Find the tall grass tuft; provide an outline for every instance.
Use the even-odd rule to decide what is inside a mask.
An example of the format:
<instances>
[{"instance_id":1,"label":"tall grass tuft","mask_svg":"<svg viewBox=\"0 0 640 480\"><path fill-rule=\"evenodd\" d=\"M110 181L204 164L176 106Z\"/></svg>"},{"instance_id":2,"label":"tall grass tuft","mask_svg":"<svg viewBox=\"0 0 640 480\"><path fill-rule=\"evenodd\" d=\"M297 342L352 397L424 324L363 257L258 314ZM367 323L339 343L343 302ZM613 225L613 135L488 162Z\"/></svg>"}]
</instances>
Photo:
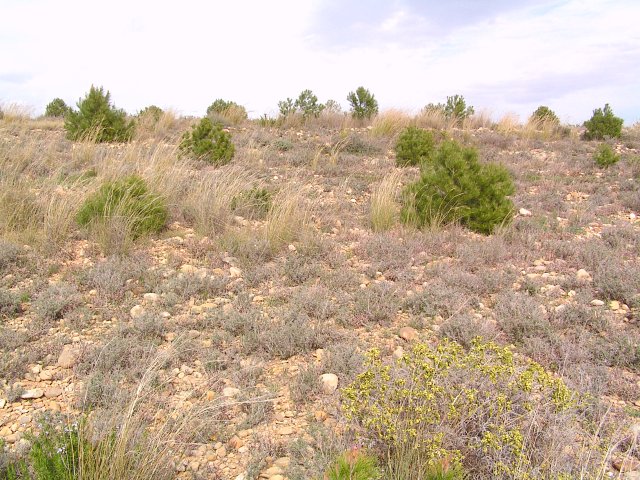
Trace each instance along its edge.
<instances>
[{"instance_id":1,"label":"tall grass tuft","mask_svg":"<svg viewBox=\"0 0 640 480\"><path fill-rule=\"evenodd\" d=\"M372 191L369 217L372 230L376 232L386 231L393 227L397 222L399 213L399 206L396 200L400 175L396 170L386 176Z\"/></svg>"},{"instance_id":2,"label":"tall grass tuft","mask_svg":"<svg viewBox=\"0 0 640 480\"><path fill-rule=\"evenodd\" d=\"M301 234L306 226L308 218L308 214L303 197L291 187L287 187L280 191L273 200L272 206L267 214L266 221L264 227L264 236L267 246L272 252L276 251L285 245L297 239Z\"/></svg>"}]
</instances>

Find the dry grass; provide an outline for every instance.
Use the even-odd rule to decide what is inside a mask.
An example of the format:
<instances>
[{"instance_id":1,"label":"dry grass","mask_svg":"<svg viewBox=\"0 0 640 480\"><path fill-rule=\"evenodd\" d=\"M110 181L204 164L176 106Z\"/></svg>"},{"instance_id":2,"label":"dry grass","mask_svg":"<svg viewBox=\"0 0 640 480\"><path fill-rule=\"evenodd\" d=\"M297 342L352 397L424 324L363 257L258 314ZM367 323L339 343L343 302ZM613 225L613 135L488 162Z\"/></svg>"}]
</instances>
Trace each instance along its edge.
<instances>
[{"instance_id":1,"label":"dry grass","mask_svg":"<svg viewBox=\"0 0 640 480\"><path fill-rule=\"evenodd\" d=\"M371 135L378 137L392 137L400 133L404 129L413 124L414 120L409 114L401 110L395 109L389 109L374 117L371 124Z\"/></svg>"},{"instance_id":2,"label":"dry grass","mask_svg":"<svg viewBox=\"0 0 640 480\"><path fill-rule=\"evenodd\" d=\"M513 134L521 129L521 124L519 120L518 116L512 113L508 113L503 115L497 123L495 129L499 132L503 134Z\"/></svg>"},{"instance_id":3,"label":"dry grass","mask_svg":"<svg viewBox=\"0 0 640 480\"><path fill-rule=\"evenodd\" d=\"M264 227L264 237L268 246L271 251L277 251L284 245L288 244L299 238L306 227L308 219L308 212L304 198L300 195L299 190L293 186L289 186L284 188L277 194L273 200L272 206L267 215Z\"/></svg>"},{"instance_id":4,"label":"dry grass","mask_svg":"<svg viewBox=\"0 0 640 480\"><path fill-rule=\"evenodd\" d=\"M372 231L379 232L388 230L394 226L398 220L399 206L398 202L396 201L397 197L400 177L400 172L394 171L386 176L373 190L371 195L370 212L369 214Z\"/></svg>"}]
</instances>

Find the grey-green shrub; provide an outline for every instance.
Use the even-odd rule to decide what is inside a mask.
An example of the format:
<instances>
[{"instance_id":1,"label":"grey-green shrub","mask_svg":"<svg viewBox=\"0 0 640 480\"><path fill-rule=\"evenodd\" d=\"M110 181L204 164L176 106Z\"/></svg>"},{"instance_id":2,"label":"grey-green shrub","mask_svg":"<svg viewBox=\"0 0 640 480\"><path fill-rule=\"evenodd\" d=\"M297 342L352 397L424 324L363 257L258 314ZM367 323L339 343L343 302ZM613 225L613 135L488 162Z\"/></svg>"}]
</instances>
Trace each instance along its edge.
<instances>
[{"instance_id":1,"label":"grey-green shrub","mask_svg":"<svg viewBox=\"0 0 640 480\"><path fill-rule=\"evenodd\" d=\"M231 141L231 137L223 128L220 124L215 124L208 118L202 118L200 122L192 127L191 131L185 132L179 147L180 151L187 154L217 166L221 166L230 162L234 155L235 151L235 146Z\"/></svg>"},{"instance_id":2,"label":"grey-green shrub","mask_svg":"<svg viewBox=\"0 0 640 480\"><path fill-rule=\"evenodd\" d=\"M427 159L435 151L435 143L432 133L423 129L411 126L407 128L401 133L395 146L396 154L396 166L413 166L418 165Z\"/></svg>"},{"instance_id":3,"label":"grey-green shrub","mask_svg":"<svg viewBox=\"0 0 640 480\"><path fill-rule=\"evenodd\" d=\"M587 140L601 140L607 138L620 138L623 123L623 119L615 116L609 104L605 104L604 109L597 108L593 111L593 115L589 120L584 122L586 130L583 136Z\"/></svg>"},{"instance_id":4,"label":"grey-green shrub","mask_svg":"<svg viewBox=\"0 0 640 480\"><path fill-rule=\"evenodd\" d=\"M421 227L458 222L474 231L485 234L493 233L495 227L507 222L512 218L514 207L508 196L516 191L509 173L503 166L492 164L483 165L478 160L477 149L470 147L463 147L451 140L443 142L427 162L422 163L420 179L405 188L401 217L404 222Z\"/></svg>"},{"instance_id":5,"label":"grey-green shrub","mask_svg":"<svg viewBox=\"0 0 640 480\"><path fill-rule=\"evenodd\" d=\"M160 231L165 226L168 216L168 212L165 200L160 196L149 191L146 182L137 175L132 175L123 179L105 183L101 186L99 190L85 201L78 212L76 218L78 223L82 226L93 226L115 216L125 218L129 234L135 239L143 235Z\"/></svg>"},{"instance_id":6,"label":"grey-green shrub","mask_svg":"<svg viewBox=\"0 0 640 480\"><path fill-rule=\"evenodd\" d=\"M474 106L467 106L464 97L457 94L453 96L448 96L444 109L445 117L455 120L457 125L460 125L464 119L474 114Z\"/></svg>"},{"instance_id":7,"label":"grey-green shrub","mask_svg":"<svg viewBox=\"0 0 640 480\"><path fill-rule=\"evenodd\" d=\"M559 119L553 110L546 106L540 106L531 114L530 121L541 123L551 123L557 125L559 124Z\"/></svg>"},{"instance_id":8,"label":"grey-green shrub","mask_svg":"<svg viewBox=\"0 0 640 480\"><path fill-rule=\"evenodd\" d=\"M602 168L607 168L616 163L620 160L620 156L616 153L610 145L606 143L601 143L597 148L595 152L593 157L598 166Z\"/></svg>"},{"instance_id":9,"label":"grey-green shrub","mask_svg":"<svg viewBox=\"0 0 640 480\"><path fill-rule=\"evenodd\" d=\"M130 140L133 134L135 125L133 121L127 121L125 110L117 109L111 104L109 91L105 93L103 87L98 88L91 86L90 90L84 99L80 99L77 104L78 110L71 110L65 117L65 129L70 140L83 140L88 139L98 142L125 142Z\"/></svg>"}]
</instances>

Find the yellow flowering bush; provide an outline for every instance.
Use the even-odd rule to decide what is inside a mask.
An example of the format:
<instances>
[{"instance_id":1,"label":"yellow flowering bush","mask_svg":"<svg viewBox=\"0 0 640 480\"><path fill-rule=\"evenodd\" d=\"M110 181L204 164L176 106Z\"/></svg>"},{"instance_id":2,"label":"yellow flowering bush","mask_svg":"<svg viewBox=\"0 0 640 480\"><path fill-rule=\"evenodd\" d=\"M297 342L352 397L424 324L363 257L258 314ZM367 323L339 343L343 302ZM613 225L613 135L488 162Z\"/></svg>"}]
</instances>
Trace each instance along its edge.
<instances>
[{"instance_id":1,"label":"yellow flowering bush","mask_svg":"<svg viewBox=\"0 0 640 480\"><path fill-rule=\"evenodd\" d=\"M518 357L508 348L475 340L469 350L454 342L446 340L434 347L420 342L397 360L384 360L378 350L369 350L365 364L366 370L351 384L343 390L343 408L347 418L355 424L363 442L388 458L388 471L399 472L398 478L427 478L424 473L445 462L452 471L465 471L473 478L559 478L558 462L547 460L548 448L554 448L552 429L561 423L555 419L566 419L575 407L574 393L559 379L548 373L538 364Z\"/></svg>"}]
</instances>

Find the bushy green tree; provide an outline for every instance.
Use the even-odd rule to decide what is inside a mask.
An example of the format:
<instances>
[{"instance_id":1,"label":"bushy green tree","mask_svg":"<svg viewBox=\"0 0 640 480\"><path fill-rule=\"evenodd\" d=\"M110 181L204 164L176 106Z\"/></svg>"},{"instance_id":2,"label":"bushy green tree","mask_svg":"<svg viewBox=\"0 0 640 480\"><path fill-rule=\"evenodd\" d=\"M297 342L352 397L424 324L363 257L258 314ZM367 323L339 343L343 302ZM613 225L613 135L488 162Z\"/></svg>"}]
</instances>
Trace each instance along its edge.
<instances>
[{"instance_id":1,"label":"bushy green tree","mask_svg":"<svg viewBox=\"0 0 640 480\"><path fill-rule=\"evenodd\" d=\"M158 122L164 112L162 108L158 107L155 105L150 105L141 110L138 114L138 117L146 117L151 119L155 122Z\"/></svg>"},{"instance_id":2,"label":"bushy green tree","mask_svg":"<svg viewBox=\"0 0 640 480\"><path fill-rule=\"evenodd\" d=\"M513 214L514 207L508 196L514 193L515 189L508 171L502 166L491 164L483 165L478 160L477 150L470 147L466 148L453 141L444 141L426 163L422 162L420 179L405 188L402 215L403 222L414 224L419 227L458 222L474 231L485 234L491 234L495 227L510 220Z\"/></svg>"},{"instance_id":3,"label":"bushy green tree","mask_svg":"<svg viewBox=\"0 0 640 480\"><path fill-rule=\"evenodd\" d=\"M612 165L616 163L620 160L620 156L616 153L610 145L606 143L603 143L599 145L594 154L594 159L598 166L602 168L607 168Z\"/></svg>"},{"instance_id":4,"label":"bushy green tree","mask_svg":"<svg viewBox=\"0 0 640 480\"><path fill-rule=\"evenodd\" d=\"M203 118L200 122L192 127L191 131L185 132L182 138L179 148L182 152L203 160L217 166L221 166L230 162L234 155L235 151L235 147L231 140L229 133L224 130L220 124L215 124L208 118Z\"/></svg>"},{"instance_id":5,"label":"bushy green tree","mask_svg":"<svg viewBox=\"0 0 640 480\"><path fill-rule=\"evenodd\" d=\"M434 139L432 133L423 129L412 126L407 128L401 133L395 146L396 154L396 166L413 166L418 165L427 159L433 153L435 146Z\"/></svg>"},{"instance_id":6,"label":"bushy green tree","mask_svg":"<svg viewBox=\"0 0 640 480\"><path fill-rule=\"evenodd\" d=\"M342 106L336 101L332 99L330 99L325 102L325 110L330 113L341 113L342 111Z\"/></svg>"},{"instance_id":7,"label":"bushy green tree","mask_svg":"<svg viewBox=\"0 0 640 480\"><path fill-rule=\"evenodd\" d=\"M605 104L604 109L597 108L593 112L593 114L590 120L583 122L586 129L584 136L585 139L590 140L594 139L599 140L605 139L606 137L613 138L620 138L623 123L623 119L615 116L609 104Z\"/></svg>"},{"instance_id":8,"label":"bushy green tree","mask_svg":"<svg viewBox=\"0 0 640 480\"><path fill-rule=\"evenodd\" d=\"M357 119L368 119L377 114L378 112L378 103L373 94L363 87L361 86L357 88L355 92L350 92L347 97L351 107L352 116Z\"/></svg>"},{"instance_id":9,"label":"bushy green tree","mask_svg":"<svg viewBox=\"0 0 640 480\"><path fill-rule=\"evenodd\" d=\"M117 109L111 105L109 91L105 93L103 87L98 88L91 86L89 93L77 103L78 110L72 110L65 116L65 128L67 132L67 137L71 140L91 139L97 142L125 142L131 139L134 129L134 121L127 121L125 110Z\"/></svg>"},{"instance_id":10,"label":"bushy green tree","mask_svg":"<svg viewBox=\"0 0 640 480\"><path fill-rule=\"evenodd\" d=\"M82 226L91 226L115 216L124 219L130 235L134 239L146 234L158 232L163 228L168 217L166 203L163 198L149 191L146 182L137 175L132 175L123 179L103 184L98 191L85 201L78 212L76 218L78 223Z\"/></svg>"},{"instance_id":11,"label":"bushy green tree","mask_svg":"<svg viewBox=\"0 0 640 480\"><path fill-rule=\"evenodd\" d=\"M312 117L318 117L324 108L324 104L318 103L318 98L311 90L307 89L300 93L294 104L297 110L301 112L304 118Z\"/></svg>"},{"instance_id":12,"label":"bushy green tree","mask_svg":"<svg viewBox=\"0 0 640 480\"><path fill-rule=\"evenodd\" d=\"M286 116L292 114L296 112L296 108L294 100L290 98L285 99L287 100L280 101L278 102L279 112L281 116Z\"/></svg>"},{"instance_id":13,"label":"bushy green tree","mask_svg":"<svg viewBox=\"0 0 640 480\"><path fill-rule=\"evenodd\" d=\"M450 119L454 119L457 125L460 125L464 119L474 114L474 108L471 106L467 106L464 97L457 94L453 96L448 96L444 109L445 116Z\"/></svg>"},{"instance_id":14,"label":"bushy green tree","mask_svg":"<svg viewBox=\"0 0 640 480\"><path fill-rule=\"evenodd\" d=\"M207 108L206 112L207 116L211 116L215 114L221 115L223 116L232 113L234 117L240 120L246 120L248 116L247 112L244 106L242 106L235 102L231 101L226 101L222 99L217 99Z\"/></svg>"},{"instance_id":15,"label":"bushy green tree","mask_svg":"<svg viewBox=\"0 0 640 480\"><path fill-rule=\"evenodd\" d=\"M61 98L56 98L47 104L45 111L45 117L64 117L72 110Z\"/></svg>"},{"instance_id":16,"label":"bushy green tree","mask_svg":"<svg viewBox=\"0 0 640 480\"><path fill-rule=\"evenodd\" d=\"M530 122L545 123L549 123L557 125L560 123L559 119L553 110L546 106L539 106L532 114L530 118Z\"/></svg>"}]
</instances>

